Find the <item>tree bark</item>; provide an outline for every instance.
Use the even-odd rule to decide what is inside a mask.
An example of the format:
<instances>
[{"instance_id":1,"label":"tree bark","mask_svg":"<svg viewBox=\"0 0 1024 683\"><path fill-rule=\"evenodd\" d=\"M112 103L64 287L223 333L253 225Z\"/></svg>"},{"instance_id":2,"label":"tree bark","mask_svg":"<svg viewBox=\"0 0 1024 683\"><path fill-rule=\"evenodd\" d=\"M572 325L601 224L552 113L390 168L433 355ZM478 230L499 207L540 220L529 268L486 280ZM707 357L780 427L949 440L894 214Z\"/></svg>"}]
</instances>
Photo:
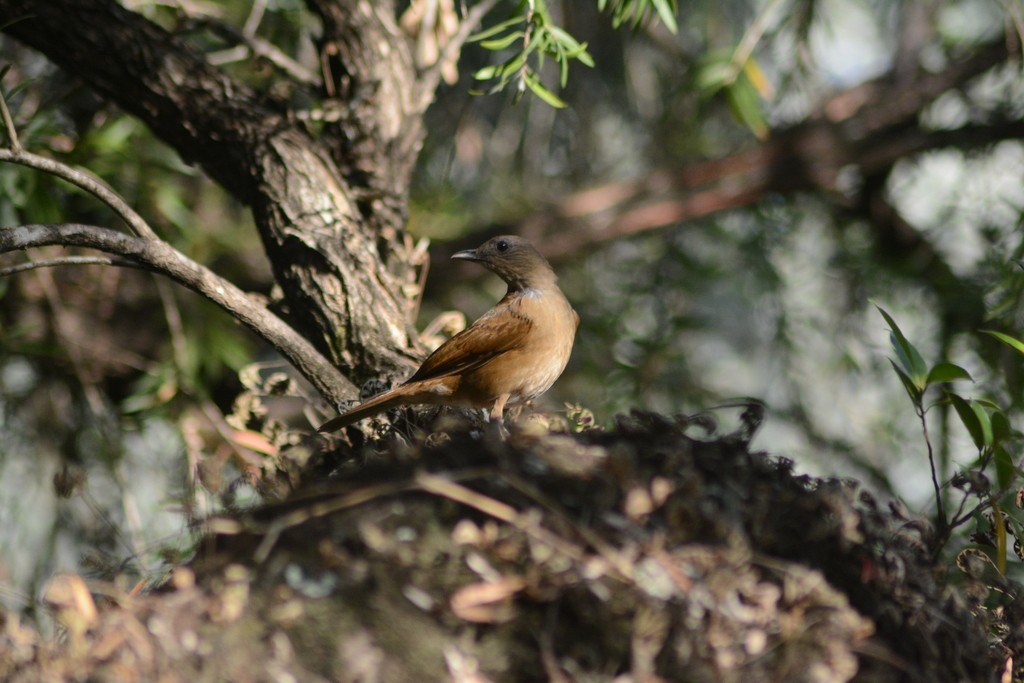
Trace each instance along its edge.
<instances>
[{"instance_id":1,"label":"tree bark","mask_svg":"<svg viewBox=\"0 0 1024 683\"><path fill-rule=\"evenodd\" d=\"M202 54L179 37L111 0L0 0L0 23L11 36L32 47L143 122L189 162L197 163L216 181L251 208L276 279L281 287L288 321L356 382L371 376L402 376L421 353L411 319L413 308L407 285L416 282L416 265L403 230L408 181L422 135L420 119L423 107L392 107L394 94L414 88L415 71L406 58L405 37L385 20L394 11L390 4L310 2L324 18L324 44L353 44L353 51L337 53L345 59L347 89L338 92L350 98L337 104L345 113L326 139L331 150L290 117L285 105L212 67ZM384 62L393 65L385 75L378 72ZM383 54L399 55L397 59L383 60Z\"/></svg>"}]
</instances>

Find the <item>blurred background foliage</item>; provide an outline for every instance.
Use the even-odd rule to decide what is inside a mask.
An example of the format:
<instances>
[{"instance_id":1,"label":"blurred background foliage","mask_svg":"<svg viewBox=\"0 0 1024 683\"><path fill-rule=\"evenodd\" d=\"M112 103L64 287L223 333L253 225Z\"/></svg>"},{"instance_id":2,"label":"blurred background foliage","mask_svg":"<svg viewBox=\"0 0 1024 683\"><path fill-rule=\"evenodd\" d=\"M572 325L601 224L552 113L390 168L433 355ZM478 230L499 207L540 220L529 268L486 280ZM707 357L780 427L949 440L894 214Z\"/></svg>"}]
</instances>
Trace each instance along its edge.
<instances>
[{"instance_id":1,"label":"blurred background foliage","mask_svg":"<svg viewBox=\"0 0 1024 683\"><path fill-rule=\"evenodd\" d=\"M667 2L652 2L645 21L616 30L606 3L549 0L545 11L593 58L592 68L574 54L564 88L557 59L536 65L536 77L564 108L520 92L514 77L494 95L471 94L494 85L485 69L513 56L516 43L468 44L427 118L428 135L413 187L408 230L441 251L446 243L475 243L500 230L528 234L538 213L557 216L536 241L572 247L548 250L583 321L571 365L542 404L581 403L602 423L633 407L674 414L711 411L728 431L738 411L715 407L747 395L765 401L768 415L756 446L795 459L805 472L853 476L929 515L932 492L919 424L889 363L888 328L870 302L882 304L930 363L948 358L969 370L977 383L959 388L961 394L995 399L1019 423L1022 399L1020 358L977 330L982 326L1022 336L1021 278L1024 144L1010 135L908 155L881 174L877 193L944 267L948 281L938 282L915 250L892 251L869 212L856 205L865 184L877 180L844 168L833 191L767 192L755 202L735 202L684 220L656 220L647 228L572 242L576 224L557 221L568 200L609 196L637 184L772 142L778 132L820 115L829 98L876 78L911 88L921 73L938 73L996 41L1019 46L1024 17L1017 0L731 0L679 2L676 32L653 18ZM251 496L267 446L247 440L225 418L242 386L237 373L250 362L274 360L252 335L194 295L139 271L96 266L33 270L0 281L0 588L3 602L32 610L41 575L62 568L153 577L167 556L188 552L190 524L211 510ZM274 285L248 212L136 123L30 51L0 38L0 65L13 65L2 85L29 84L12 99L23 147L94 171L126 198L170 243L249 291L267 296ZM319 69L308 33L316 30L299 0L132 2L124 4L181 33L235 75L261 88L289 93L288 79L215 26L229 25L265 40L314 74ZM1024 83L1018 54L915 112L920 130L933 132L1024 119ZM0 224L70 221L112 224L112 216L94 200L41 173L0 165ZM429 279L419 327L452 308L478 316L504 292L496 278L457 282L441 263ZM969 434L940 406L931 415L944 478L974 459ZM525 12L513 2L497 4L487 27ZM304 112L316 105L295 90L294 106ZM1019 462L1020 443L1007 445Z\"/></svg>"}]
</instances>

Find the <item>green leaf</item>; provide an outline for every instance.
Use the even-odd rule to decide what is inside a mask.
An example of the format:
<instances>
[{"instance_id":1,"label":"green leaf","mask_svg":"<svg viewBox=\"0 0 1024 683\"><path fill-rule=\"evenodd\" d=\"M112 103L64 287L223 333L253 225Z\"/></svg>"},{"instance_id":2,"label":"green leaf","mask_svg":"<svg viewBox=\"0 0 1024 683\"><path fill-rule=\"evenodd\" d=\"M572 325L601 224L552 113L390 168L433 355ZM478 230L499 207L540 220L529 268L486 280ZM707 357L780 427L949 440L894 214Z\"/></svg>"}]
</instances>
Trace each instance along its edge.
<instances>
[{"instance_id":1,"label":"green leaf","mask_svg":"<svg viewBox=\"0 0 1024 683\"><path fill-rule=\"evenodd\" d=\"M588 43L582 43L579 47L566 52L566 57L570 59L575 59L586 66L593 68L595 66L595 62L592 56L587 51Z\"/></svg>"},{"instance_id":2,"label":"green leaf","mask_svg":"<svg viewBox=\"0 0 1024 683\"><path fill-rule=\"evenodd\" d=\"M916 406L920 407L923 393L923 389L917 386L904 370L897 365L896 362L890 359L890 362L894 370L903 384L905 389L913 402Z\"/></svg>"},{"instance_id":3,"label":"green leaf","mask_svg":"<svg viewBox=\"0 0 1024 683\"><path fill-rule=\"evenodd\" d=\"M743 77L726 86L726 95L734 116L760 139L766 139L768 134L768 126L762 111L758 91L747 77Z\"/></svg>"},{"instance_id":4,"label":"green leaf","mask_svg":"<svg viewBox=\"0 0 1024 683\"><path fill-rule=\"evenodd\" d=\"M949 398L961 421L969 433L976 447L980 450L984 447L984 435L982 426L975 412L968 401L955 394L950 394Z\"/></svg>"},{"instance_id":5,"label":"green leaf","mask_svg":"<svg viewBox=\"0 0 1024 683\"><path fill-rule=\"evenodd\" d=\"M939 362L929 372L925 383L927 387L933 384L965 379L965 380L974 381L969 373L961 367L951 363L945 362Z\"/></svg>"},{"instance_id":6,"label":"green leaf","mask_svg":"<svg viewBox=\"0 0 1024 683\"><path fill-rule=\"evenodd\" d=\"M481 47L493 51L498 51L508 47L517 41L522 39L525 35L525 31L514 31L502 37L491 40L485 40L480 42Z\"/></svg>"},{"instance_id":7,"label":"green leaf","mask_svg":"<svg viewBox=\"0 0 1024 683\"><path fill-rule=\"evenodd\" d=\"M697 91L705 97L709 97L726 86L733 76L730 55L726 54L721 54L706 61L699 67L694 80L694 85Z\"/></svg>"},{"instance_id":8,"label":"green leaf","mask_svg":"<svg viewBox=\"0 0 1024 683\"><path fill-rule=\"evenodd\" d=\"M499 34L508 29L514 26L526 23L527 19L527 15L523 14L499 23L489 28L472 35L468 39L469 42L479 42L487 39Z\"/></svg>"},{"instance_id":9,"label":"green leaf","mask_svg":"<svg viewBox=\"0 0 1024 683\"><path fill-rule=\"evenodd\" d=\"M1002 410L997 410L992 413L991 418L993 436L994 444L998 446L1012 438L1013 434L1013 430L1008 418Z\"/></svg>"},{"instance_id":10,"label":"green leaf","mask_svg":"<svg viewBox=\"0 0 1024 683\"><path fill-rule=\"evenodd\" d=\"M530 69L524 76L525 83L536 96L551 106L557 109L564 108L568 105L552 92L543 86L534 72Z\"/></svg>"},{"instance_id":11,"label":"green leaf","mask_svg":"<svg viewBox=\"0 0 1024 683\"><path fill-rule=\"evenodd\" d=\"M674 34L678 33L678 26L676 22L674 2L667 0L653 0L653 5L660 19L669 31Z\"/></svg>"},{"instance_id":12,"label":"green leaf","mask_svg":"<svg viewBox=\"0 0 1024 683\"><path fill-rule=\"evenodd\" d=\"M993 429L990 415L980 404L971 399L971 407L977 416L982 429L983 446L990 447L993 445Z\"/></svg>"},{"instance_id":13,"label":"green leaf","mask_svg":"<svg viewBox=\"0 0 1024 683\"><path fill-rule=\"evenodd\" d=\"M499 65L489 65L478 70L473 74L473 78L477 80L488 80L495 77L499 68Z\"/></svg>"},{"instance_id":14,"label":"green leaf","mask_svg":"<svg viewBox=\"0 0 1024 683\"><path fill-rule=\"evenodd\" d=\"M927 367L919 352L905 337L893 318L883 309L876 304L877 309L889 325L891 333L890 338L892 346L901 365L917 387L924 390L928 372Z\"/></svg>"},{"instance_id":15,"label":"green leaf","mask_svg":"<svg viewBox=\"0 0 1024 683\"><path fill-rule=\"evenodd\" d=\"M1021 341L1013 337L997 331L989 330L981 330L982 332L991 336L1001 341L1007 345L1015 349L1024 355L1024 342Z\"/></svg>"},{"instance_id":16,"label":"green leaf","mask_svg":"<svg viewBox=\"0 0 1024 683\"><path fill-rule=\"evenodd\" d=\"M1016 470L1014 466L1012 457L1005 449L1000 447L994 450L994 461L998 486L1002 490L1008 490L1012 484Z\"/></svg>"}]
</instances>

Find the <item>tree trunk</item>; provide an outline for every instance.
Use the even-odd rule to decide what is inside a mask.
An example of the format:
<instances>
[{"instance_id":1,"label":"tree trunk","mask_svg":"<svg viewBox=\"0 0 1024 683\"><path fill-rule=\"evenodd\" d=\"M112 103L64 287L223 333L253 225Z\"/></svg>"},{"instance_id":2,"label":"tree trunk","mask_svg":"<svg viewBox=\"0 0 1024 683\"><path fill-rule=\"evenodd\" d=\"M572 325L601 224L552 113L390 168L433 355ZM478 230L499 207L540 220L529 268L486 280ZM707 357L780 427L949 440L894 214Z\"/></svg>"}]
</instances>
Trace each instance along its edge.
<instances>
[{"instance_id":1,"label":"tree trunk","mask_svg":"<svg viewBox=\"0 0 1024 683\"><path fill-rule=\"evenodd\" d=\"M285 314L290 323L356 383L370 376L403 375L421 352L411 322L417 265L404 229L409 179L422 138L422 112L429 98L411 96L422 91L404 36L397 30L392 3L310 1L311 9L320 15L325 29L320 46L328 52L337 83L327 80L326 91L338 93L339 122L327 128L320 141L289 115L288 105L217 70L185 40L111 0L0 0L0 24L8 34L36 49L150 127L155 134L251 208L276 279L282 289Z\"/></svg>"}]
</instances>

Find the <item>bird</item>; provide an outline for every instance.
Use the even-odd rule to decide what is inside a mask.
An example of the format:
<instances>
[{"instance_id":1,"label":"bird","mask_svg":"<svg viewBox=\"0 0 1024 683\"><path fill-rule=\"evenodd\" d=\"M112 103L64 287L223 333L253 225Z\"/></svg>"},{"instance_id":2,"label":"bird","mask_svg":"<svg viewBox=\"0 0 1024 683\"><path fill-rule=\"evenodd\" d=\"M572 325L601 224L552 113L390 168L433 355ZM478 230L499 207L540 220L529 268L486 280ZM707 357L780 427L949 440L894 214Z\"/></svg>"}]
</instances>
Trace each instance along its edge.
<instances>
[{"instance_id":1,"label":"bird","mask_svg":"<svg viewBox=\"0 0 1024 683\"><path fill-rule=\"evenodd\" d=\"M393 407L402 405L437 404L488 409L489 421L503 429L505 408L535 399L545 393L564 371L571 353L580 318L557 284L557 276L544 256L527 240L517 236L505 235L492 238L477 248L457 252L450 258L478 263L503 279L508 291L497 304L467 328L450 338L429 355L416 372L400 385L372 397L321 425L317 432L332 432Z\"/></svg>"}]
</instances>

